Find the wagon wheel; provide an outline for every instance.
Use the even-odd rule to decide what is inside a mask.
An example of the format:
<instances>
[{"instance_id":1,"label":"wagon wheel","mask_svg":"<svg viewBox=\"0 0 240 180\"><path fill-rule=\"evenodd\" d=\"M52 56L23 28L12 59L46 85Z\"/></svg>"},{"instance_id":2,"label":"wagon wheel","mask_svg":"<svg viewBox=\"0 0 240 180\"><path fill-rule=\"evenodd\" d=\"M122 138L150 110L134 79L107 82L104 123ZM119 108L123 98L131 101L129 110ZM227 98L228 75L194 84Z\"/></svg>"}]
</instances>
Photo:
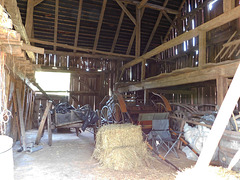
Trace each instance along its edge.
<instances>
[{"instance_id":1,"label":"wagon wheel","mask_svg":"<svg viewBox=\"0 0 240 180\"><path fill-rule=\"evenodd\" d=\"M185 112L178 110L177 110L173 112L172 115L173 118L170 120L172 120L171 122L171 126L173 130L178 131L183 131L183 128L185 124L185 121L183 120L187 120L187 116Z\"/></svg>"},{"instance_id":2,"label":"wagon wheel","mask_svg":"<svg viewBox=\"0 0 240 180\"><path fill-rule=\"evenodd\" d=\"M176 131L183 132L183 127L184 129L185 121L183 120L187 120L187 117L185 112L178 110L174 111L172 114L173 118L171 118L170 125L174 131ZM180 140L177 144L177 149L180 149L181 145L182 147L182 143Z\"/></svg>"},{"instance_id":3,"label":"wagon wheel","mask_svg":"<svg viewBox=\"0 0 240 180\"><path fill-rule=\"evenodd\" d=\"M101 125L108 124L108 107L107 106L103 106L100 113L100 121Z\"/></svg>"},{"instance_id":4,"label":"wagon wheel","mask_svg":"<svg viewBox=\"0 0 240 180\"><path fill-rule=\"evenodd\" d=\"M112 115L113 115L114 123L124 123L124 117L122 112L121 109L120 105L117 103L115 103L113 108Z\"/></svg>"}]
</instances>

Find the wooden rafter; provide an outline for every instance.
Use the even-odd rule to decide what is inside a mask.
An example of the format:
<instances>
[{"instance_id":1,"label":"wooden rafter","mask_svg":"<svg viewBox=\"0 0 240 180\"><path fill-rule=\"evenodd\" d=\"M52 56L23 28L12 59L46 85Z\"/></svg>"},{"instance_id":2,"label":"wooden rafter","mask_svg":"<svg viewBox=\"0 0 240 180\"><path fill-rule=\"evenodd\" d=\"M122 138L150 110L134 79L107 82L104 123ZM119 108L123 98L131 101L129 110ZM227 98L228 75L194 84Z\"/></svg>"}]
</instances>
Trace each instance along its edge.
<instances>
[{"instance_id":1,"label":"wooden rafter","mask_svg":"<svg viewBox=\"0 0 240 180\"><path fill-rule=\"evenodd\" d=\"M172 21L172 20L165 11L162 11L164 15L170 23L172 27L173 27L177 30L178 29L176 25L173 23L176 23Z\"/></svg>"},{"instance_id":2,"label":"wooden rafter","mask_svg":"<svg viewBox=\"0 0 240 180\"><path fill-rule=\"evenodd\" d=\"M57 43L46 41L36 39L32 38L31 37L30 41L36 43L43 44L47 45L60 47L73 50L75 49L79 51L89 52L93 52L93 50L91 49L87 49L79 47L75 47L70 45L65 44ZM94 52L96 53L108 55L122 57L131 58L135 57L134 56L122 54L108 52L96 50Z\"/></svg>"},{"instance_id":3,"label":"wooden rafter","mask_svg":"<svg viewBox=\"0 0 240 180\"><path fill-rule=\"evenodd\" d=\"M54 43L57 43L57 37L58 23L58 16L59 4L59 0L56 0L55 3L55 14L54 29ZM54 46L54 51L56 51L56 46Z\"/></svg>"},{"instance_id":4,"label":"wooden rafter","mask_svg":"<svg viewBox=\"0 0 240 180\"><path fill-rule=\"evenodd\" d=\"M26 32L26 30L22 22L21 14L20 13L19 9L17 5L17 1L15 0L7 0L6 2L5 0L5 5L9 14L11 15L11 18L14 25L15 30L20 33L20 34L22 38L25 42L25 43L30 45L30 42L28 36ZM27 53L29 57L32 61L33 62L35 62L35 56L33 52L29 51L27 51Z\"/></svg>"},{"instance_id":5,"label":"wooden rafter","mask_svg":"<svg viewBox=\"0 0 240 180\"><path fill-rule=\"evenodd\" d=\"M33 5L34 7L38 5L39 4L45 0L33 0Z\"/></svg>"},{"instance_id":6,"label":"wooden rafter","mask_svg":"<svg viewBox=\"0 0 240 180\"><path fill-rule=\"evenodd\" d=\"M167 32L163 41L165 42L168 37L168 36L170 32L173 27L172 25L171 25L168 30L168 32ZM180 13L186 1L187 0L183 0L178 10L179 14ZM174 24L176 20L177 20L178 16L179 15L176 15L173 21Z\"/></svg>"},{"instance_id":7,"label":"wooden rafter","mask_svg":"<svg viewBox=\"0 0 240 180\"><path fill-rule=\"evenodd\" d=\"M136 20L128 10L123 4L121 1L117 0L116 1L118 4L126 14L131 20L136 26Z\"/></svg>"},{"instance_id":8,"label":"wooden rafter","mask_svg":"<svg viewBox=\"0 0 240 180\"><path fill-rule=\"evenodd\" d=\"M27 3L27 8L26 19L25 26L26 32L29 38L30 38L32 34L33 24L33 15L34 5L34 1L32 0L28 0Z\"/></svg>"},{"instance_id":9,"label":"wooden rafter","mask_svg":"<svg viewBox=\"0 0 240 180\"><path fill-rule=\"evenodd\" d=\"M132 47L136 34L136 26L135 26L130 40L129 43L128 48L126 54L129 55L131 51ZM141 12L141 19L144 13L145 8L143 8Z\"/></svg>"},{"instance_id":10,"label":"wooden rafter","mask_svg":"<svg viewBox=\"0 0 240 180\"><path fill-rule=\"evenodd\" d=\"M79 34L80 20L81 20L82 6L83 0L79 0L79 5L78 12L77 21L76 30L75 34L74 47L77 47ZM73 51L76 52L76 50Z\"/></svg>"},{"instance_id":11,"label":"wooden rafter","mask_svg":"<svg viewBox=\"0 0 240 180\"><path fill-rule=\"evenodd\" d=\"M163 13L164 12L160 11L157 19L153 29L150 36L145 48L143 53L144 55L147 51L149 47L154 36L158 26L162 18ZM163 4L163 7L167 7L166 6L169 0L165 0Z\"/></svg>"},{"instance_id":12,"label":"wooden rafter","mask_svg":"<svg viewBox=\"0 0 240 180\"><path fill-rule=\"evenodd\" d=\"M95 38L93 49L95 51L97 47L98 42L100 33L103 20L105 10L107 2L107 0L103 0L103 2L101 12L99 19L98 25Z\"/></svg>"},{"instance_id":13,"label":"wooden rafter","mask_svg":"<svg viewBox=\"0 0 240 180\"><path fill-rule=\"evenodd\" d=\"M120 31L120 30L124 16L125 12L122 10L119 20L118 26L116 31L112 46L111 51L109 52L113 52L115 48L117 41ZM126 4L125 7L127 6Z\"/></svg>"},{"instance_id":14,"label":"wooden rafter","mask_svg":"<svg viewBox=\"0 0 240 180\"><path fill-rule=\"evenodd\" d=\"M123 70L141 62L146 59L150 58L155 55L174 46L179 44L194 37L198 36L200 31L204 31L206 32L211 30L215 28L225 24L240 17L240 6L238 6L233 9L227 12L222 14L211 20L201 25L196 28L184 33L173 39L159 46L143 55L126 64L122 67L122 71Z\"/></svg>"},{"instance_id":15,"label":"wooden rafter","mask_svg":"<svg viewBox=\"0 0 240 180\"><path fill-rule=\"evenodd\" d=\"M149 3L146 3L144 7L147 8L153 9L158 11L162 11L163 10L170 14L179 14L179 12L175 10L168 8L162 6ZM134 5L137 5L137 7L140 3L140 1L134 0L117 0L119 1L127 3Z\"/></svg>"},{"instance_id":16,"label":"wooden rafter","mask_svg":"<svg viewBox=\"0 0 240 180\"><path fill-rule=\"evenodd\" d=\"M76 56L88 58L101 59L101 58L106 59L116 60L125 61L130 60L132 59L128 57L124 57L109 55L98 54L86 53L75 52L77 53L72 52L58 51L48 50L43 51L47 54L53 54L55 53L56 55L65 56Z\"/></svg>"},{"instance_id":17,"label":"wooden rafter","mask_svg":"<svg viewBox=\"0 0 240 180\"><path fill-rule=\"evenodd\" d=\"M142 0L137 7L139 9L143 8L146 4L148 1L149 0Z\"/></svg>"}]
</instances>

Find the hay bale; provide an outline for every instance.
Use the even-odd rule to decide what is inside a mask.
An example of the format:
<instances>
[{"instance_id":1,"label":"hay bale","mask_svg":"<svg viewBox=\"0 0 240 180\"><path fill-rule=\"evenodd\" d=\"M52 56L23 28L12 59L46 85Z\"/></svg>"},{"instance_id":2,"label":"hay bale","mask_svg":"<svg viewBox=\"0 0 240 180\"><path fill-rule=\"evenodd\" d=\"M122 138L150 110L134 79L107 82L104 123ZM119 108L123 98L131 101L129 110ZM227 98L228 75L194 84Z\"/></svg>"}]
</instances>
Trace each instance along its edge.
<instances>
[{"instance_id":1,"label":"hay bale","mask_svg":"<svg viewBox=\"0 0 240 180\"><path fill-rule=\"evenodd\" d=\"M94 151L93 156L96 159L105 167L116 170L129 170L138 167L146 165L148 160L148 153L146 145L143 141L141 127L130 124L112 124L105 126L101 127L98 132L96 138L96 146Z\"/></svg>"}]
</instances>

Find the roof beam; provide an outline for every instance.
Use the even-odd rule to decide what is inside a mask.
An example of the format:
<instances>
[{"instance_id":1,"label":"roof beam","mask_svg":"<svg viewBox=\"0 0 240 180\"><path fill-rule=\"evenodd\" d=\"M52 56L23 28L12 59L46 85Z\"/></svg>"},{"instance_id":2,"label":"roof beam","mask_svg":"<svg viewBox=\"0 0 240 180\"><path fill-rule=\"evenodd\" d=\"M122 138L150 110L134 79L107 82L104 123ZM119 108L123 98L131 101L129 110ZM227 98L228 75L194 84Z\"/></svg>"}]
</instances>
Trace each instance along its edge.
<instances>
[{"instance_id":1,"label":"roof beam","mask_svg":"<svg viewBox=\"0 0 240 180\"><path fill-rule=\"evenodd\" d=\"M28 0L27 2L27 6L26 19L25 26L26 32L29 38L30 36L31 38L33 26L33 17L34 5L34 1L32 0Z\"/></svg>"},{"instance_id":2,"label":"roof beam","mask_svg":"<svg viewBox=\"0 0 240 180\"><path fill-rule=\"evenodd\" d=\"M146 3L144 7L147 8L153 9L158 11L162 11L163 10L170 14L179 14L179 12L175 10L167 8L162 6L149 3ZM136 5L138 6L140 3L140 1L132 0L117 0L119 1L131 4Z\"/></svg>"},{"instance_id":3,"label":"roof beam","mask_svg":"<svg viewBox=\"0 0 240 180\"><path fill-rule=\"evenodd\" d=\"M148 59L157 54L172 47L181 43L186 40L188 40L199 35L199 31L204 31L206 32L216 28L240 17L240 6L238 6L233 9L226 12L207 22L201 25L196 28L184 33L173 39L159 46L143 55L124 65L121 69L123 70L141 62L146 59Z\"/></svg>"},{"instance_id":4,"label":"roof beam","mask_svg":"<svg viewBox=\"0 0 240 180\"><path fill-rule=\"evenodd\" d=\"M79 47L75 47L70 45L65 44L57 43L46 41L41 40L33 38L30 38L30 41L36 43L47 45L60 47L73 50L75 49L79 51L89 52L93 52L93 50L91 49L87 49ZM122 54L107 52L103 51L95 50L95 53L103 54L108 55L122 57L130 58L134 58L136 56Z\"/></svg>"},{"instance_id":5,"label":"roof beam","mask_svg":"<svg viewBox=\"0 0 240 180\"><path fill-rule=\"evenodd\" d=\"M76 53L72 52L56 51L50 50L45 50L45 53L48 54L53 54L65 56L69 55L70 56L88 57L89 58L99 59L103 58L104 59L119 60L126 61L124 60L129 60L132 58L126 57L122 57L110 55L106 55L94 54L83 53L77 52Z\"/></svg>"},{"instance_id":6,"label":"roof beam","mask_svg":"<svg viewBox=\"0 0 240 180\"><path fill-rule=\"evenodd\" d=\"M54 43L58 42L57 41L57 37L58 23L58 16L59 4L59 0L56 0L55 3L55 14L54 29ZM56 51L56 46L54 46L54 51Z\"/></svg>"},{"instance_id":7,"label":"roof beam","mask_svg":"<svg viewBox=\"0 0 240 180\"><path fill-rule=\"evenodd\" d=\"M96 50L99 38L100 33L103 20L105 10L106 6L107 0L103 0L103 2L101 12L99 19L97 30L94 43L93 49L94 51L93 52Z\"/></svg>"},{"instance_id":8,"label":"roof beam","mask_svg":"<svg viewBox=\"0 0 240 180\"><path fill-rule=\"evenodd\" d=\"M171 26L169 28L168 32L167 32L163 41L164 42L165 42L170 32L173 27L171 23ZM182 7L183 9L184 3L185 5L186 0L183 0L178 10L180 14ZM173 21L174 24L176 20L177 20L178 16L179 15L176 15Z\"/></svg>"},{"instance_id":9,"label":"roof beam","mask_svg":"<svg viewBox=\"0 0 240 180\"><path fill-rule=\"evenodd\" d=\"M136 34L136 26L135 26L130 40L129 43L128 48L126 54L129 55L131 51L132 47ZM141 19L144 13L145 8L143 8L141 12Z\"/></svg>"},{"instance_id":10,"label":"roof beam","mask_svg":"<svg viewBox=\"0 0 240 180\"><path fill-rule=\"evenodd\" d=\"M118 38L120 31L121 26L124 16L125 12L122 10L119 20L118 26L115 34L114 40L112 45L111 52L113 52L115 48ZM126 4L125 7L127 6Z\"/></svg>"},{"instance_id":11,"label":"roof beam","mask_svg":"<svg viewBox=\"0 0 240 180\"><path fill-rule=\"evenodd\" d=\"M82 10L82 6L83 0L79 0L79 5L78 12L77 21L76 30L75 34L74 47L77 47L78 44L79 32L80 23ZM76 50L73 51L76 52Z\"/></svg>"},{"instance_id":12,"label":"roof beam","mask_svg":"<svg viewBox=\"0 0 240 180\"><path fill-rule=\"evenodd\" d=\"M21 36L23 40L24 40L26 44L30 45L30 42L28 36L26 32L26 30L22 22L21 14L20 13L19 9L17 5L17 1L15 0L7 0L6 2L5 0L5 5L8 12L11 16L12 21L14 25L15 30L20 33ZM26 51L28 55L32 62L35 62L35 57L34 53L30 51Z\"/></svg>"},{"instance_id":13,"label":"roof beam","mask_svg":"<svg viewBox=\"0 0 240 180\"><path fill-rule=\"evenodd\" d=\"M34 7L38 5L39 4L45 0L33 0L33 5Z\"/></svg>"},{"instance_id":14,"label":"roof beam","mask_svg":"<svg viewBox=\"0 0 240 180\"><path fill-rule=\"evenodd\" d=\"M162 12L169 22L170 22L171 26L172 26L177 30L179 28L177 28L172 20L165 11L162 11Z\"/></svg>"},{"instance_id":15,"label":"roof beam","mask_svg":"<svg viewBox=\"0 0 240 180\"><path fill-rule=\"evenodd\" d=\"M149 0L142 0L137 7L139 9L143 8L146 4L148 1Z\"/></svg>"},{"instance_id":16,"label":"roof beam","mask_svg":"<svg viewBox=\"0 0 240 180\"><path fill-rule=\"evenodd\" d=\"M121 1L117 0L116 1L118 4L126 14L131 20L136 26L136 20L128 10L123 4Z\"/></svg>"},{"instance_id":17,"label":"roof beam","mask_svg":"<svg viewBox=\"0 0 240 180\"><path fill-rule=\"evenodd\" d=\"M163 13L162 12L164 11L160 11L157 19L153 29L147 43L143 53L144 55L146 53L149 47L154 36L157 29L162 18ZM165 0L163 4L163 7L167 7L166 6L169 0Z\"/></svg>"}]
</instances>

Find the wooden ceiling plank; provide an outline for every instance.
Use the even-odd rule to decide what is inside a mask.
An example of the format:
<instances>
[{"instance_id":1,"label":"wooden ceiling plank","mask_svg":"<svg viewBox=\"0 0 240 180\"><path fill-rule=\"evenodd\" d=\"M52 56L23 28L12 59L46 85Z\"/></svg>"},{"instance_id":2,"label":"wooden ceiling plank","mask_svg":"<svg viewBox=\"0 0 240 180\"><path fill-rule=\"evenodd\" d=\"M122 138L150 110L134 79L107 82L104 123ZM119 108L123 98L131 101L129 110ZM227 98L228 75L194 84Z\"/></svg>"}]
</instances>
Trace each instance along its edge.
<instances>
[{"instance_id":1,"label":"wooden ceiling plank","mask_svg":"<svg viewBox=\"0 0 240 180\"><path fill-rule=\"evenodd\" d=\"M97 47L100 33L103 20L105 10L107 2L107 0L103 0L102 8L101 11L100 15L97 29L94 43L93 50L94 50L93 52L94 54Z\"/></svg>"},{"instance_id":2,"label":"wooden ceiling plank","mask_svg":"<svg viewBox=\"0 0 240 180\"><path fill-rule=\"evenodd\" d=\"M82 6L83 0L79 0L79 6L78 11L77 22L75 35L74 46L77 47L78 43L79 32L80 24L81 17L82 11ZM76 52L76 50L73 51Z\"/></svg>"},{"instance_id":3,"label":"wooden ceiling plank","mask_svg":"<svg viewBox=\"0 0 240 180\"><path fill-rule=\"evenodd\" d=\"M227 23L240 17L240 6L238 6L233 9L228 11L205 23L201 25L196 28L184 33L169 41L159 46L143 55L134 59L134 60L124 65L121 69L123 70L141 62L146 59L148 59L157 54L172 47L181 43L184 41L188 40L199 35L199 31L204 31L206 32L216 28Z\"/></svg>"},{"instance_id":4,"label":"wooden ceiling plank","mask_svg":"<svg viewBox=\"0 0 240 180\"><path fill-rule=\"evenodd\" d=\"M139 9L143 8L146 4L148 1L149 0L142 0L137 7Z\"/></svg>"},{"instance_id":5,"label":"wooden ceiling plank","mask_svg":"<svg viewBox=\"0 0 240 180\"><path fill-rule=\"evenodd\" d=\"M144 55L146 53L149 47L154 36L160 22L162 18L162 11L160 11L160 12L157 19L153 29L147 43L143 53ZM163 4L163 7L167 7L166 6L169 0L165 0Z\"/></svg>"},{"instance_id":6,"label":"wooden ceiling plank","mask_svg":"<svg viewBox=\"0 0 240 180\"><path fill-rule=\"evenodd\" d=\"M54 29L54 43L58 42L57 41L57 35L58 31L57 33L58 27L58 16L59 4L59 0L56 0L55 3L55 14ZM56 51L56 46L54 46L54 51Z\"/></svg>"},{"instance_id":7,"label":"wooden ceiling plank","mask_svg":"<svg viewBox=\"0 0 240 180\"><path fill-rule=\"evenodd\" d=\"M123 4L121 1L117 0L116 1L118 4L126 14L131 20L136 26L136 20L128 10Z\"/></svg>"},{"instance_id":8,"label":"wooden ceiling plank","mask_svg":"<svg viewBox=\"0 0 240 180\"><path fill-rule=\"evenodd\" d=\"M26 32L26 30L22 22L21 14L20 13L19 9L17 5L17 1L15 0L7 0L9 1L5 1L5 5L7 10L10 15L16 31L19 32L22 38L25 42L25 43L30 45L30 42L28 36ZM29 57L32 61L33 62L35 62L35 56L33 52L29 51L27 51L27 53Z\"/></svg>"},{"instance_id":9,"label":"wooden ceiling plank","mask_svg":"<svg viewBox=\"0 0 240 180\"><path fill-rule=\"evenodd\" d=\"M41 40L32 38L31 37L30 41L36 43L43 44L45 45L56 46L64 48L73 50L75 49L79 51L89 52L93 52L93 50L91 49L87 49L79 47L75 47L70 45L65 44L57 43L46 41ZM108 55L116 56L120 57L133 58L136 56L122 54L114 53L103 51L95 50L95 53L103 54Z\"/></svg>"},{"instance_id":10,"label":"wooden ceiling plank","mask_svg":"<svg viewBox=\"0 0 240 180\"><path fill-rule=\"evenodd\" d=\"M129 43L128 48L126 54L129 55L131 51L132 47L136 34L136 26L135 26L130 40ZM144 13L145 8L143 8L141 12L141 19Z\"/></svg>"},{"instance_id":11,"label":"wooden ceiling plank","mask_svg":"<svg viewBox=\"0 0 240 180\"><path fill-rule=\"evenodd\" d=\"M115 48L117 42L121 27L125 12L122 10L119 20L118 26L116 31L114 39L110 53L111 52L113 52ZM127 6L126 4L125 7Z\"/></svg>"}]
</instances>

